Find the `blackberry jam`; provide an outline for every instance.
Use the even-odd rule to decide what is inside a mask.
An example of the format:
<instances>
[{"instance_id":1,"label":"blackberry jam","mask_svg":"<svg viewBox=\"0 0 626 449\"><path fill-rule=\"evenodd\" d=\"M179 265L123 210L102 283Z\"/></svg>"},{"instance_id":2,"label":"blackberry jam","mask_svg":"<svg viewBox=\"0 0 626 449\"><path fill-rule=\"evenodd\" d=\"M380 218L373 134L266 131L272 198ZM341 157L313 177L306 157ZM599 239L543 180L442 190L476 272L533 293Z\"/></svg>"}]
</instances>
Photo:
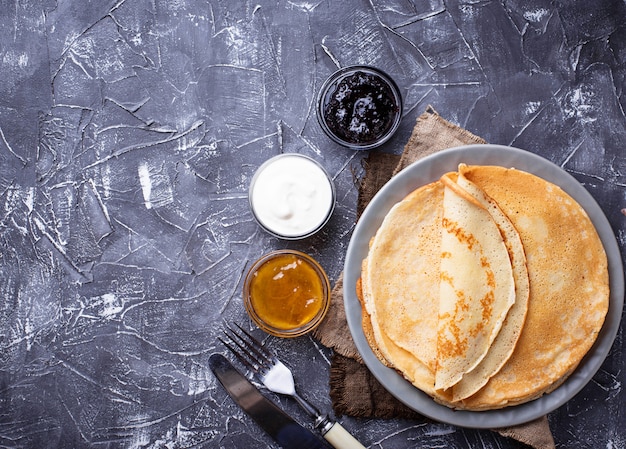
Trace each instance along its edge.
<instances>
[{"instance_id":1,"label":"blackberry jam","mask_svg":"<svg viewBox=\"0 0 626 449\"><path fill-rule=\"evenodd\" d=\"M376 147L387 141L397 129L401 118L402 108L402 99L397 86L393 80L383 72L375 68L363 66L352 66L340 70L333 74L323 85L318 100L318 118L321 126L328 136L339 144L356 149L367 149Z\"/></svg>"}]
</instances>

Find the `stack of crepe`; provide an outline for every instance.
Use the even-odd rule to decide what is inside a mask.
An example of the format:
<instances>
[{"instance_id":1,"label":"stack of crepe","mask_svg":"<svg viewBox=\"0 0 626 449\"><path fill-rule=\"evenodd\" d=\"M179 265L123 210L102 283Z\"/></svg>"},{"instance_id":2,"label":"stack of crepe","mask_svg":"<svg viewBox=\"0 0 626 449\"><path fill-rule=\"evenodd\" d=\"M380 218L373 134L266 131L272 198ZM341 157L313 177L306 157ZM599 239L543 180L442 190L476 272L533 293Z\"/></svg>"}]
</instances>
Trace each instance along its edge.
<instances>
[{"instance_id":1,"label":"stack of crepe","mask_svg":"<svg viewBox=\"0 0 626 449\"><path fill-rule=\"evenodd\" d=\"M473 410L495 409L530 401L555 389L570 375L593 344L603 324L609 302L609 286L607 260L602 244L591 221L581 206L558 186L524 171L494 166L468 166L461 164L457 172L447 173L437 181L417 189L390 210L371 242L367 258L363 262L361 278L357 285L357 294L363 305L363 328L369 344L382 363L397 370L409 381L439 402L453 408Z\"/></svg>"}]
</instances>

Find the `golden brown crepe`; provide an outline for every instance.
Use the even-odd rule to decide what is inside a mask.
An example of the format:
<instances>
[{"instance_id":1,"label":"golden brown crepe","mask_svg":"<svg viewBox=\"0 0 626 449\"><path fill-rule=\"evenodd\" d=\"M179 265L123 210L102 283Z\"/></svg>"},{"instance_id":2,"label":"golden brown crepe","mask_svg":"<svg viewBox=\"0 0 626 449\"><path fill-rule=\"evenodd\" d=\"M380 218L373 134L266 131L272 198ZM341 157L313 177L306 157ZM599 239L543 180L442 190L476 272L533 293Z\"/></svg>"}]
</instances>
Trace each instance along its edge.
<instances>
[{"instance_id":1,"label":"golden brown crepe","mask_svg":"<svg viewBox=\"0 0 626 449\"><path fill-rule=\"evenodd\" d=\"M435 372L435 390L447 390L458 384L466 374L475 369L483 360L500 330L508 312L515 301L515 286L511 262L506 244L485 198L478 198L469 189L473 185L460 175L456 183L447 174L442 180L446 180L444 191L440 257L439 306L437 337L437 368Z\"/></svg>"},{"instance_id":2,"label":"golden brown crepe","mask_svg":"<svg viewBox=\"0 0 626 449\"><path fill-rule=\"evenodd\" d=\"M601 242L592 224L582 207L556 185L523 171L493 166L461 166L459 174L418 189L393 208L372 240L368 257L364 260L359 296L364 305L364 328L370 344L383 363L396 369L417 387L450 407L474 410L495 409L532 400L560 385L575 368L594 342L607 314L609 294L607 259ZM514 301L502 321L487 309L485 325L491 326L494 336L471 343L485 351L461 369L462 373L442 388L435 388L437 371L445 361L445 351L437 346L437 330L440 325L441 284L447 283L448 271L454 271L453 277L462 278L470 290L480 291L481 286L472 285L471 280L500 278L514 283ZM501 238L511 265L498 276L486 274L488 270L473 270L480 275L471 277L462 271L469 265L446 264L441 245L444 231L444 187L451 179L456 184L449 192L457 195L452 202L455 216L473 208L468 222L461 226L469 235L494 233L494 224L499 236L482 237L494 242ZM462 290L456 289L457 301L449 301L443 311L464 306ZM471 329L480 323L471 319L466 335L471 341ZM499 299L501 308L506 308L506 299ZM484 228L475 223L492 223ZM456 322L449 320L446 325L453 327ZM485 210L492 219L486 221ZM442 264L446 274L441 278ZM485 265L493 266L495 259Z\"/></svg>"},{"instance_id":3,"label":"golden brown crepe","mask_svg":"<svg viewBox=\"0 0 626 449\"><path fill-rule=\"evenodd\" d=\"M430 243L440 241L441 204L444 189L440 183L433 183L417 190L395 205L385 218L375 239L371 241L370 255L364 268L362 278L365 308L372 319L373 335L381 333L379 323L395 323L384 328L387 337L397 346L407 352L434 373L436 366L436 350L438 303L438 290L422 286L439 285L440 248ZM379 350L387 357L383 336L378 335ZM387 298L377 302L376 298ZM420 339L414 338L419 333Z\"/></svg>"},{"instance_id":4,"label":"golden brown crepe","mask_svg":"<svg viewBox=\"0 0 626 449\"><path fill-rule=\"evenodd\" d=\"M529 280L524 249L520 236L513 224L493 199L489 198L481 189L463 175L466 167L463 163L459 168L459 173L457 184L465 192L487 209L495 222L507 249L512 272L512 277L515 293L513 306L511 306L500 330L493 341L484 359L472 370L464 374L462 379L453 387L452 398L454 402L467 398L475 393L487 383L489 379L499 371L512 354L524 323L528 305L529 291Z\"/></svg>"},{"instance_id":5,"label":"golden brown crepe","mask_svg":"<svg viewBox=\"0 0 626 449\"><path fill-rule=\"evenodd\" d=\"M371 241L370 257L363 261L363 272L360 282L361 289L356 293L364 305L363 330L376 355L383 363L400 371L411 382L427 393L446 401L446 394L438 394L434 388L434 371L436 367L436 349L438 302L438 291L431 289L422 289L423 285L438 284L439 277L440 249L429 242L440 240L441 204L444 190L441 183L433 183L416 190L393 207L381 225L378 238ZM381 323L395 323L395 326L380 326ZM380 297L386 297L387 301L373 301ZM379 279L388 279L392 282L380 282ZM418 334L422 337L418 339L413 336ZM416 203L421 206L415 211Z\"/></svg>"}]
</instances>

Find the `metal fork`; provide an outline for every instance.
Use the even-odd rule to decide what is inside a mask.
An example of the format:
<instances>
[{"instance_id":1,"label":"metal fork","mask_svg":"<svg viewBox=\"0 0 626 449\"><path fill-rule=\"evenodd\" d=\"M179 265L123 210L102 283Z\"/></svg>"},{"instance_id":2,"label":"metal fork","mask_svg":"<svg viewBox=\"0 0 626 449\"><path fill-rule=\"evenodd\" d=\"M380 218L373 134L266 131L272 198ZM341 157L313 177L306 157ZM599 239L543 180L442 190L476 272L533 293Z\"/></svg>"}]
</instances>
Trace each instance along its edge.
<instances>
[{"instance_id":1,"label":"metal fork","mask_svg":"<svg viewBox=\"0 0 626 449\"><path fill-rule=\"evenodd\" d=\"M296 391L293 375L290 369L285 365L259 341L239 325L235 323L237 330L225 323L224 333L229 341L220 338L221 342L245 365L251 375L257 378L269 391L290 396L311 416L315 419L314 427L319 429L325 439L336 448L347 449L365 449L362 445L338 423L330 419L327 415L323 415L318 409L301 396Z\"/></svg>"}]
</instances>

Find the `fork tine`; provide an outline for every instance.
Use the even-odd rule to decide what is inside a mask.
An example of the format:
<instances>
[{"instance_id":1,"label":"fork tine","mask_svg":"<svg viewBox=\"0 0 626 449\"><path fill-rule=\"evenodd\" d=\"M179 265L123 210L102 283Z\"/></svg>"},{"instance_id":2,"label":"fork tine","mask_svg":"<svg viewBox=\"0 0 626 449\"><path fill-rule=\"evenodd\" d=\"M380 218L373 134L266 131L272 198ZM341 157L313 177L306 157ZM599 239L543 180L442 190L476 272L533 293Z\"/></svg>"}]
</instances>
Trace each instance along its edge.
<instances>
[{"instance_id":1,"label":"fork tine","mask_svg":"<svg viewBox=\"0 0 626 449\"><path fill-rule=\"evenodd\" d=\"M253 350L268 363L273 363L276 361L276 357L258 340L254 337L237 323L234 323L237 327L249 340L251 344L249 347ZM238 336L243 339L240 334Z\"/></svg>"},{"instance_id":2,"label":"fork tine","mask_svg":"<svg viewBox=\"0 0 626 449\"><path fill-rule=\"evenodd\" d=\"M218 338L230 351L239 361L243 363L250 372L255 373L258 371L258 365L255 366L252 361L245 357L233 346L230 343L219 337Z\"/></svg>"},{"instance_id":3,"label":"fork tine","mask_svg":"<svg viewBox=\"0 0 626 449\"><path fill-rule=\"evenodd\" d=\"M273 364L271 356L266 349L261 346L260 342L253 337L238 325L236 326L246 335L247 339L228 324L225 324L224 334L229 338L231 343L228 343L220 339L231 352L241 361L245 364L247 368L254 372L259 372L263 374L270 370Z\"/></svg>"},{"instance_id":4,"label":"fork tine","mask_svg":"<svg viewBox=\"0 0 626 449\"><path fill-rule=\"evenodd\" d=\"M230 350L239 355L239 357L245 357L253 367L257 371L264 367L263 359L253 350L255 348L250 348L249 344L244 340L235 332L231 329L226 329L224 332L225 334L230 340L232 344L229 348Z\"/></svg>"}]
</instances>

